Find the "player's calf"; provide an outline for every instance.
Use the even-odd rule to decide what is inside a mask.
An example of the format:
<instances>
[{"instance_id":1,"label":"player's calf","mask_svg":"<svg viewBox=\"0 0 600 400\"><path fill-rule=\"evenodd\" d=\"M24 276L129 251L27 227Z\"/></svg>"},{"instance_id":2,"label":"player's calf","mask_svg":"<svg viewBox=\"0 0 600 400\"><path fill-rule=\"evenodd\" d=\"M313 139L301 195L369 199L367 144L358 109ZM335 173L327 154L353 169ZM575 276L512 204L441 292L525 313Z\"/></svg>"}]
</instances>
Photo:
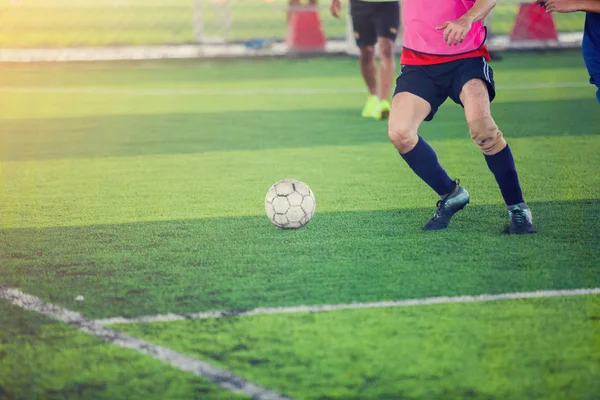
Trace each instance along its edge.
<instances>
[{"instance_id":1,"label":"player's calf","mask_svg":"<svg viewBox=\"0 0 600 400\"><path fill-rule=\"evenodd\" d=\"M366 118L375 118L377 115L377 110L380 100L377 94L377 70L375 60L375 48L371 45L359 46L360 53L359 54L360 69L370 94L362 110L362 116Z\"/></svg>"},{"instance_id":2,"label":"player's calf","mask_svg":"<svg viewBox=\"0 0 600 400\"><path fill-rule=\"evenodd\" d=\"M387 99L389 98L393 83L395 73L394 42L392 39L383 37L378 37L379 65L379 92L378 94L381 99L376 119L380 120L388 118L391 110L391 105Z\"/></svg>"}]
</instances>

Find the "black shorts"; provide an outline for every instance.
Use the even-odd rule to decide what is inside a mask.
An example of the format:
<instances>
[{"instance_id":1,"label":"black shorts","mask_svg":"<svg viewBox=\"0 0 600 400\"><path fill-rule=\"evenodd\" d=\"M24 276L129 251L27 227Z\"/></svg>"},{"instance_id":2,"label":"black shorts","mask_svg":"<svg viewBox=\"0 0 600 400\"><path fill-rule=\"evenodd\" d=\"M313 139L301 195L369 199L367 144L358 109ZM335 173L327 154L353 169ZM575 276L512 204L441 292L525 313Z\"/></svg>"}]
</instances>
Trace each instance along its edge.
<instances>
[{"instance_id":1,"label":"black shorts","mask_svg":"<svg viewBox=\"0 0 600 400\"><path fill-rule=\"evenodd\" d=\"M388 38L395 41L397 36L400 22L400 9L398 1L376 2L370 2L358 0L350 0L350 10L355 38L358 46L363 47L375 45L378 37Z\"/></svg>"},{"instance_id":2,"label":"black shorts","mask_svg":"<svg viewBox=\"0 0 600 400\"><path fill-rule=\"evenodd\" d=\"M431 121L439 108L449 96L456 103L462 106L459 96L465 83L473 79L480 79L485 82L489 93L490 101L495 98L495 85L493 77L493 71L487 62L483 57L478 57L457 60L442 64L419 66L403 65L396 81L396 87L394 95L401 92L408 92L420 97L431 104L431 112L424 121Z\"/></svg>"}]
</instances>

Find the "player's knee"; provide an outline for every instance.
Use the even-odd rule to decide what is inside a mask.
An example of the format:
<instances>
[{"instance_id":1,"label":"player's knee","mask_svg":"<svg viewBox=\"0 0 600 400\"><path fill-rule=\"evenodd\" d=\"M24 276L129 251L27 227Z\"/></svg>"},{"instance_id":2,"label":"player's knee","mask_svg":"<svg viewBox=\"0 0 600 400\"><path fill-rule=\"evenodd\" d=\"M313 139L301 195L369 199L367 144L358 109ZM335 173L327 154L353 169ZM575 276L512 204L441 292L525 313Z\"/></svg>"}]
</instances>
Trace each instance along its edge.
<instances>
[{"instance_id":1,"label":"player's knee","mask_svg":"<svg viewBox=\"0 0 600 400\"><path fill-rule=\"evenodd\" d=\"M418 136L416 130L402 125L394 125L390 120L388 131L388 135L391 141L395 147L401 154L405 154L414 148L418 141Z\"/></svg>"},{"instance_id":2,"label":"player's knee","mask_svg":"<svg viewBox=\"0 0 600 400\"><path fill-rule=\"evenodd\" d=\"M386 42L380 42L379 47L379 55L382 60L393 60L394 56L393 42L391 45L388 41L384 41Z\"/></svg>"},{"instance_id":3,"label":"player's knee","mask_svg":"<svg viewBox=\"0 0 600 400\"><path fill-rule=\"evenodd\" d=\"M364 64L366 64L371 63L374 59L375 52L374 50L374 46L365 46L360 48L360 62Z\"/></svg>"},{"instance_id":4,"label":"player's knee","mask_svg":"<svg viewBox=\"0 0 600 400\"><path fill-rule=\"evenodd\" d=\"M506 142L500 130L491 117L486 117L474 120L468 122L471 136L474 141L486 155L493 155L503 150L506 146Z\"/></svg>"}]
</instances>

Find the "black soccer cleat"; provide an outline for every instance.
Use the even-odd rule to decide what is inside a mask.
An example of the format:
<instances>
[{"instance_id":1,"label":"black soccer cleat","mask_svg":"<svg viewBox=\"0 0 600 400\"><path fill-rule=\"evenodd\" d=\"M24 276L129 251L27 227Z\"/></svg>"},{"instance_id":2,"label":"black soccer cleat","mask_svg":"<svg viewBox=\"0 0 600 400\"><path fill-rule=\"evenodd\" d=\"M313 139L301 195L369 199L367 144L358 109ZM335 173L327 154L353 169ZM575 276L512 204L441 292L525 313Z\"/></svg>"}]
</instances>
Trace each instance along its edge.
<instances>
[{"instance_id":1,"label":"black soccer cleat","mask_svg":"<svg viewBox=\"0 0 600 400\"><path fill-rule=\"evenodd\" d=\"M456 213L464 208L470 201L469 192L460 185L460 181L456 179L456 186L453 191L438 201L436 205L437 209L434 215L423 228L425 230L439 230L447 228L451 219Z\"/></svg>"},{"instance_id":2,"label":"black soccer cleat","mask_svg":"<svg viewBox=\"0 0 600 400\"><path fill-rule=\"evenodd\" d=\"M508 211L510 220L510 225L508 228L508 234L523 234L534 233L534 227L532 221L532 215L530 210L526 203L520 203L520 204L508 207Z\"/></svg>"}]
</instances>

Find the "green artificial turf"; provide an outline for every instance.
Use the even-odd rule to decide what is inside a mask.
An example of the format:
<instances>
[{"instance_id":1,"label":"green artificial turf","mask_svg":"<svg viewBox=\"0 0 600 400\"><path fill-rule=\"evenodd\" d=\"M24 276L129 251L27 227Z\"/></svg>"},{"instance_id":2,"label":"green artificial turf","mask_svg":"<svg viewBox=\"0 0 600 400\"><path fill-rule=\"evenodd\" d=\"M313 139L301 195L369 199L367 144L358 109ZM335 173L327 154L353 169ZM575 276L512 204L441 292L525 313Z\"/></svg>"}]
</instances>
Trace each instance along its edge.
<instances>
[{"instance_id":1,"label":"green artificial turf","mask_svg":"<svg viewBox=\"0 0 600 400\"><path fill-rule=\"evenodd\" d=\"M436 197L406 166L388 142L385 124L357 116L365 94L302 95L222 95L227 101L215 103L214 95L144 95L53 93L54 89L114 88L109 81L122 82L121 89L148 90L156 83L163 89L186 87L201 90L219 85L256 89L307 87L361 87L353 60L331 59L296 64L285 61L215 63L145 63L136 75L129 64L110 63L88 72L81 63L64 68L8 69L0 81L49 92L4 92L5 118L1 134L0 204L0 281L97 317L285 305L349 302L525 290L598 286L598 212L600 192L598 161L600 115L594 112L593 91L586 87L500 91L493 111L515 153L526 198L531 204L539 233L529 237L509 237L501 233L507 219L499 192L480 152L471 142L459 107L444 105L434 123L424 124L422 134L432 143L450 174L460 178L473 195L472 204L456 218L448 232L422 232L420 228L433 212ZM277 230L264 216L263 197L271 183L290 176L308 182L317 197L317 215L305 229L289 232ZM526 83L539 62L537 57L516 56L496 65L498 84L509 87ZM535 71L539 82L575 82L586 74L571 52L553 58L559 70ZM314 70L338 70L333 78L315 76ZM241 68L246 72L243 79L230 73ZM83 303L73 301L78 294L87 297ZM271 70L274 80L265 81Z\"/></svg>"},{"instance_id":2,"label":"green artificial turf","mask_svg":"<svg viewBox=\"0 0 600 400\"><path fill-rule=\"evenodd\" d=\"M27 312L0 300L0 400L65 399L157 400L176 399L241 399L245 398L222 389L202 378L183 372L130 350L107 344L99 339L80 332L73 328L50 320L33 312Z\"/></svg>"},{"instance_id":3,"label":"green artificial turf","mask_svg":"<svg viewBox=\"0 0 600 400\"><path fill-rule=\"evenodd\" d=\"M121 330L218 364L243 376L296 398L307 399L537 399L594 399L600 391L600 295L557 299L516 300L486 303L441 305L367 310L348 310L309 314L273 315L116 326Z\"/></svg>"},{"instance_id":4,"label":"green artificial turf","mask_svg":"<svg viewBox=\"0 0 600 400\"><path fill-rule=\"evenodd\" d=\"M502 234L508 216L495 183L477 147L471 142L460 106L444 104L433 123L425 123L419 132L432 144L451 176L460 178L472 195L472 204L458 214L446 232L423 232L420 227L432 216L437 196L411 172L388 141L386 123L359 117L366 96L355 60L346 58L213 61L176 61L0 65L0 285L17 288L92 318L308 304L363 302L439 296L600 287L600 158L600 114L579 52L506 55L504 62L492 64L499 89L492 113L512 147L538 234L518 238ZM67 343L96 340L6 306L9 324L0 322L1 351L0 368L17 371L8 377L0 371L1 390L21 391L28 373L37 378L30 391L69 390L88 381L95 386L88 398L141 398L154 387L152 375L143 375L139 384L119 373L133 359L130 374L162 370L161 364L108 345L97 345L112 356L66 349ZM468 307L491 308L511 319L525 307L544 328L530 335L513 336L512 361L520 348L532 347L531 361L546 349L581 349L583 338L599 334L580 324L585 313L596 313L597 303L552 300L551 310L530 306L540 301L447 307L456 316L452 326L458 333L478 329L503 332L504 320L485 317L475 326ZM272 183L285 177L303 180L314 190L318 206L313 220L302 230L281 232L264 216L263 197ZM506 389L504 372L485 390L473 380L494 375L493 368L466 380L464 386L445 385L450 394L494 397L521 396L530 388L546 394L566 379L576 383L562 388L574 398L589 392L584 380L598 375L597 370L548 377L548 369L533 363L527 379ZM372 387L351 387L354 376L344 374L341 360L337 371L333 364L318 386L333 394L394 393L399 385L394 374L380 373ZM368 319L373 342L386 343L387 312L402 319L408 310L344 313L356 328ZM293 356L283 378L267 378L269 388L296 388L303 398L302 376L314 376L309 362L298 368ZM434 347L443 341L460 350L485 344L446 335L429 340L415 331L408 331L402 340ZM319 327L300 316L289 316L266 323L262 334L276 335L277 320L299 334ZM414 353L419 375L460 368L456 349L446 363L436 367L430 352L422 360ZM156 383L162 389L147 396L186 396L194 385L173 369L180 389ZM276 339L262 340L251 353L258 360L281 351ZM406 397L425 398L430 384L412 381ZM40 327L29 336L13 333L12 320ZM317 317L324 330L351 325ZM168 337L183 329L186 347L195 337L177 322ZM199 341L192 353L204 355L213 345ZM532 331L521 319L511 334ZM389 371L396 371L393 358L384 359ZM329 346L319 335L313 346ZM571 336L575 347L559 347ZM426 308L422 322L435 320ZM572 365L589 365L582 355ZM258 362L255 378L265 380ZM362 357L371 357L369 348L362 346ZM18 360L33 358L31 363L18 366ZM375 347L373 357L389 349ZM227 331L217 336L229 343ZM52 334L65 339L55 343Z\"/></svg>"}]
</instances>

